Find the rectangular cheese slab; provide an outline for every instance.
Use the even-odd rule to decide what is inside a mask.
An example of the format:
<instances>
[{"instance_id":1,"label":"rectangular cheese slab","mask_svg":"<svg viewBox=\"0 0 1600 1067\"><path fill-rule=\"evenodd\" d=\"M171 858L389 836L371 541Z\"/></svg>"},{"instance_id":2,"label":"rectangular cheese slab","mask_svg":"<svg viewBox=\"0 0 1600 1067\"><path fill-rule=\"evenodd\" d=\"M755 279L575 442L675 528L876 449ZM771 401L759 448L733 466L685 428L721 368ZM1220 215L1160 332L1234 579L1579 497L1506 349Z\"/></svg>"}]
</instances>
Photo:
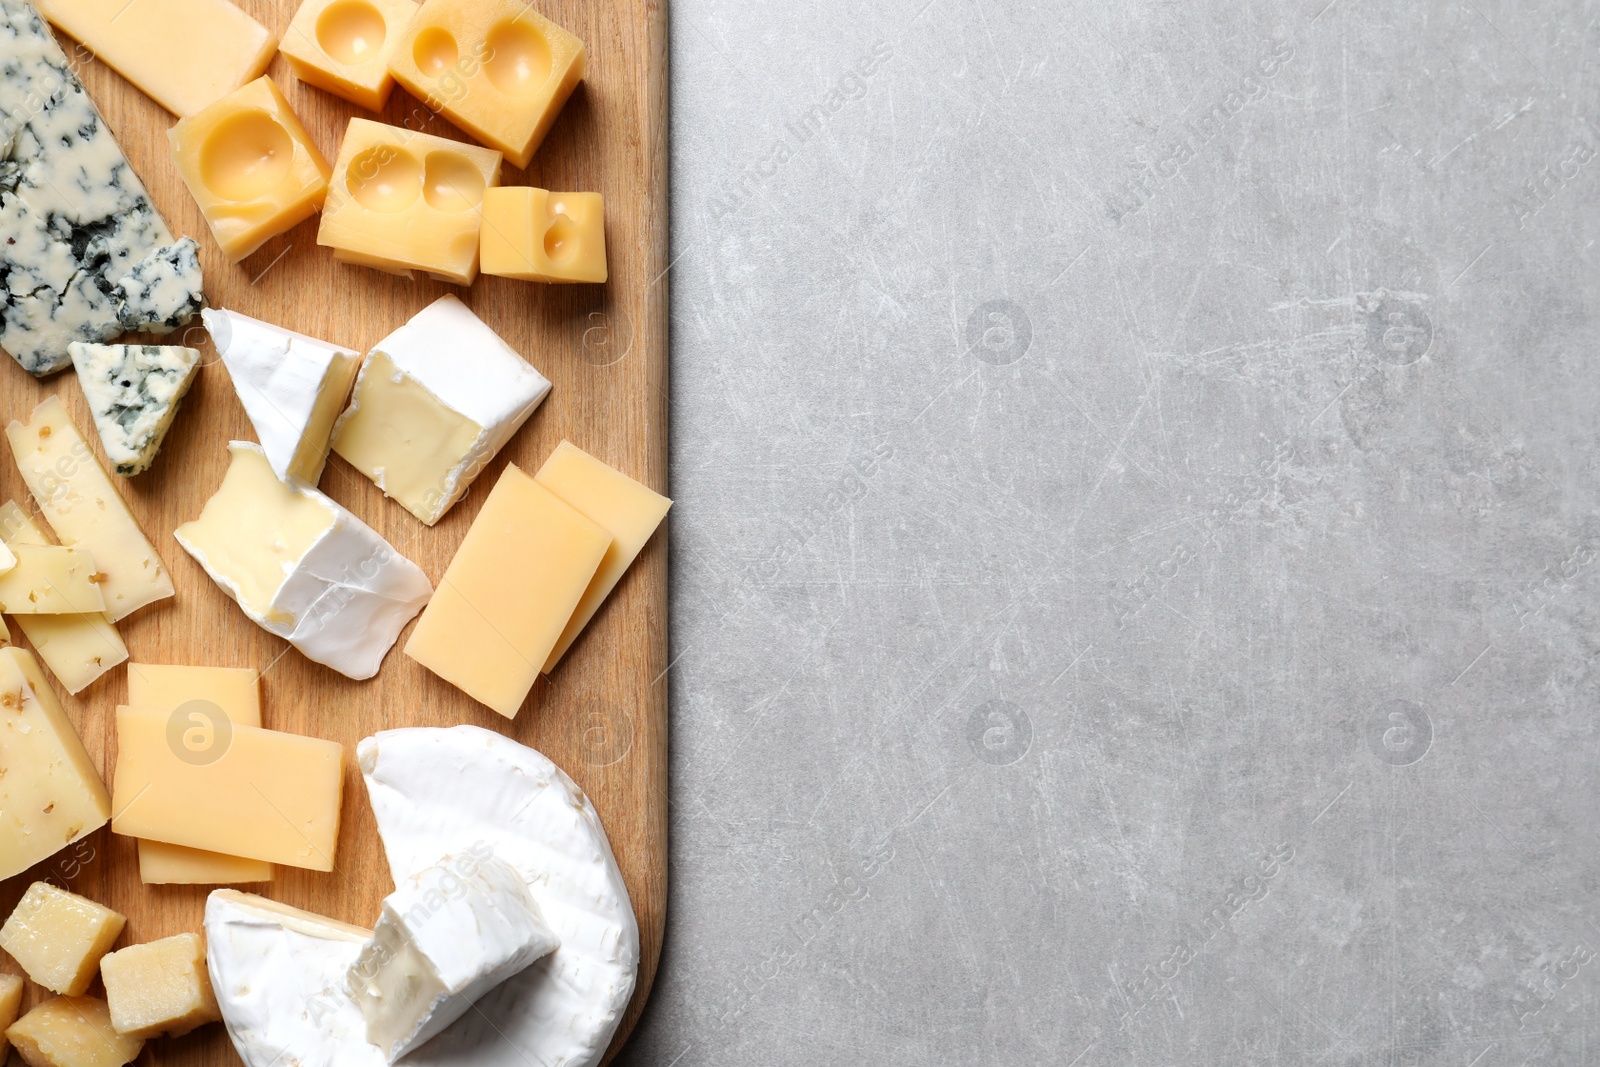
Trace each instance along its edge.
<instances>
[{"instance_id":1,"label":"rectangular cheese slab","mask_svg":"<svg viewBox=\"0 0 1600 1067\"><path fill-rule=\"evenodd\" d=\"M100 586L108 616L116 622L141 607L175 595L167 570L96 458L91 448L69 419L57 396L51 396L36 406L27 423L12 421L5 430L19 469L42 513L63 545L84 547L91 553L101 576Z\"/></svg>"},{"instance_id":2,"label":"rectangular cheese slab","mask_svg":"<svg viewBox=\"0 0 1600 1067\"><path fill-rule=\"evenodd\" d=\"M222 715L206 723L178 723L176 744L169 741L170 713L157 709L122 706L117 709L118 751L113 783L113 832L216 852L321 871L334 869L342 797L344 748L335 742L229 723Z\"/></svg>"},{"instance_id":3,"label":"rectangular cheese slab","mask_svg":"<svg viewBox=\"0 0 1600 1067\"><path fill-rule=\"evenodd\" d=\"M515 717L592 580L613 539L609 533L565 503L516 466L509 464L485 501L405 647L405 654L507 718Z\"/></svg>"},{"instance_id":4,"label":"rectangular cheese slab","mask_svg":"<svg viewBox=\"0 0 1600 1067\"><path fill-rule=\"evenodd\" d=\"M104 611L105 603L96 579L94 558L83 548L19 545L12 550L18 559L17 565L0 577L0 610L19 617L25 614L78 614Z\"/></svg>"},{"instance_id":5,"label":"rectangular cheese slab","mask_svg":"<svg viewBox=\"0 0 1600 1067\"><path fill-rule=\"evenodd\" d=\"M41 12L50 22L85 45L100 59L174 115L189 116L262 74L278 48L276 36L228 0L37 0Z\"/></svg>"}]
</instances>

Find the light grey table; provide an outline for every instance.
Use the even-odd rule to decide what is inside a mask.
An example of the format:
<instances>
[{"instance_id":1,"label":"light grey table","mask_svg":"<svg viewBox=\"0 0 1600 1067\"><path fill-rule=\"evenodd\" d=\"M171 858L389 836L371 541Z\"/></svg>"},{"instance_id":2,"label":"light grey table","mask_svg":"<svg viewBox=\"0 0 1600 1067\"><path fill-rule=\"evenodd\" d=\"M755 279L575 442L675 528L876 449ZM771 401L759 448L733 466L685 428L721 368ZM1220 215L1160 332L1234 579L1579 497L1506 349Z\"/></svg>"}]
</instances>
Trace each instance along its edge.
<instances>
[{"instance_id":1,"label":"light grey table","mask_svg":"<svg viewBox=\"0 0 1600 1067\"><path fill-rule=\"evenodd\" d=\"M1600 174L1600 10L1594 3L1150 2L919 0L801 5L679 0L673 5L673 446L672 887L667 945L652 1006L624 1063L643 1065L1578 1064L1600 1059L1600 610L1600 376L1595 197Z\"/></svg>"}]
</instances>

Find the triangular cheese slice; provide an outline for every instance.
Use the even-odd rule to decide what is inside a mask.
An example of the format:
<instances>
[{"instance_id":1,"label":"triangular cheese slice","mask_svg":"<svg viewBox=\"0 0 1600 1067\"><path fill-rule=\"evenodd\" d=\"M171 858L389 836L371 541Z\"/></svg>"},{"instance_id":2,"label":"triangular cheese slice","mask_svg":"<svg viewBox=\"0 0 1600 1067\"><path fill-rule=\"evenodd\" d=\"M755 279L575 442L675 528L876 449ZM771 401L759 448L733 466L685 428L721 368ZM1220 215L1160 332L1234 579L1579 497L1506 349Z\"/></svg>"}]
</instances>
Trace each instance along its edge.
<instances>
[{"instance_id":1,"label":"triangular cheese slice","mask_svg":"<svg viewBox=\"0 0 1600 1067\"><path fill-rule=\"evenodd\" d=\"M178 346L123 345L74 342L69 345L69 352L107 455L117 474L128 476L148 470L198 369L200 354L196 349Z\"/></svg>"}]
</instances>

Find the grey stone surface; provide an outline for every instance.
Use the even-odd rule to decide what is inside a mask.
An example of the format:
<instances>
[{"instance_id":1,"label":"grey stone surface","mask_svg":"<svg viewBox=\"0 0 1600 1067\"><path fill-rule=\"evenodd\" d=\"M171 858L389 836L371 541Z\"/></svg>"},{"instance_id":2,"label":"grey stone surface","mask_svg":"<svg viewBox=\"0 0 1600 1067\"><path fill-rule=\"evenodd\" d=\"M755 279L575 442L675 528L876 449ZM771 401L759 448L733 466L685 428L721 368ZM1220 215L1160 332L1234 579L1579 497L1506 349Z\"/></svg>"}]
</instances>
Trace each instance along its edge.
<instances>
[{"instance_id":1,"label":"grey stone surface","mask_svg":"<svg viewBox=\"0 0 1600 1067\"><path fill-rule=\"evenodd\" d=\"M664 966L626 1065L877 1064L1581 1064L1600 1054L1600 855L1596 797L1600 552L1596 269L1600 18L1593 3L1129 2L920 0L785 5L679 0L673 5L673 663L671 909Z\"/></svg>"}]
</instances>

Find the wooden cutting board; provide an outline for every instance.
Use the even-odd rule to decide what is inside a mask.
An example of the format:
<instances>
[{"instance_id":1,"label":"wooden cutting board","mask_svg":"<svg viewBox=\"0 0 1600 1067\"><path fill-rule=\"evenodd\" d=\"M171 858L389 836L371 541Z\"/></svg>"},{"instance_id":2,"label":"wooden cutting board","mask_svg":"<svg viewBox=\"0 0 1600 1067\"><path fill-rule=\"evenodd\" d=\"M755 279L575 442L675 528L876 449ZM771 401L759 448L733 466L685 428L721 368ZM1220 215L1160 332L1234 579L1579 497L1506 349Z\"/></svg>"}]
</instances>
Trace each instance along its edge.
<instances>
[{"instance_id":1,"label":"wooden cutting board","mask_svg":"<svg viewBox=\"0 0 1600 1067\"><path fill-rule=\"evenodd\" d=\"M437 297L454 291L554 383L546 402L437 527L426 528L338 457L332 457L319 487L369 523L437 582L494 482L509 460L532 472L564 437L665 494L667 483L667 337L666 12L661 0L614 4L536 0L536 10L581 37L588 49L588 73L526 171L504 168L501 183L604 194L610 281L605 286L553 286L482 277L469 290L341 265L317 243L315 218L272 240L240 266L225 262L172 163L166 133L175 119L92 58L74 65L172 230L200 241L208 301L363 351ZM542 679L514 722L497 716L400 654L409 627L375 679L357 683L316 664L251 623L172 538L173 528L197 515L225 472L227 440L255 437L199 320L167 341L201 349L204 365L152 470L118 484L173 575L177 597L134 614L119 625L134 661L257 667L262 673L264 726L342 741L350 758L336 871L328 874L283 868L264 894L299 907L368 926L392 886L353 754L359 739L385 728L469 723L500 731L545 753L576 780L600 811L641 927L642 956L637 991L611 1049L614 1055L637 1019L650 989L662 941L666 887L667 544L663 526L553 677ZM29 882L45 877L123 912L129 921L119 946L201 928L206 888L141 885L134 841L103 830L0 888L0 907L6 914ZM268 70L330 163L335 158L347 121L364 110L298 82L279 55ZM108 771L114 758L114 708L127 697L126 669L119 666L74 699L57 689L92 754ZM59 394L85 436L99 445L72 370L40 382L0 356L0 418L21 417L46 395ZM141 1063L229 1065L239 1062L221 1026L208 1026L187 1037L147 1044ZM468 138L397 87L381 119L460 141ZM281 35L294 13L296 0L240 0L248 12ZM11 455L0 456L0 492L34 511ZM46 995L33 986L25 1007Z\"/></svg>"}]
</instances>

